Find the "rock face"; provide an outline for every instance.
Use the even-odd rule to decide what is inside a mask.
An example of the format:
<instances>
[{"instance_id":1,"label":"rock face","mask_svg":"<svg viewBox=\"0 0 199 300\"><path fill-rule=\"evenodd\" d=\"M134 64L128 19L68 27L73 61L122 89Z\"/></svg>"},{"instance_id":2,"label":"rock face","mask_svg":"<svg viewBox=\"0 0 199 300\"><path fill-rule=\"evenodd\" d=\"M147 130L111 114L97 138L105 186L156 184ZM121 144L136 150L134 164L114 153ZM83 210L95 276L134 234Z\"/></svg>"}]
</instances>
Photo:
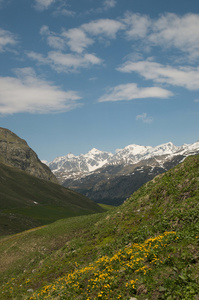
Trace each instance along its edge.
<instances>
[{"instance_id":1,"label":"rock face","mask_svg":"<svg viewBox=\"0 0 199 300\"><path fill-rule=\"evenodd\" d=\"M20 138L15 134L9 130L4 128L0 128L0 162L14 167L22 170L36 177L56 183L58 182L56 178L48 167L40 161L37 155L28 145L26 141Z\"/></svg>"}]
</instances>

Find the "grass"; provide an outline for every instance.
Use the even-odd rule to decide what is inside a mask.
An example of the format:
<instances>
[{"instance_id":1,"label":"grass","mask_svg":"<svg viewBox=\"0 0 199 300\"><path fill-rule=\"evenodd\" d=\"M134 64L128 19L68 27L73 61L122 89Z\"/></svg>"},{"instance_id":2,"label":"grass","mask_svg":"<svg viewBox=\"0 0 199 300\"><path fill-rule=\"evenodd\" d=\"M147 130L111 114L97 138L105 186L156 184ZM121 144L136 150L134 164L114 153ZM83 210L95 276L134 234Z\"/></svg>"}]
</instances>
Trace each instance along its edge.
<instances>
[{"instance_id":1,"label":"grass","mask_svg":"<svg viewBox=\"0 0 199 300\"><path fill-rule=\"evenodd\" d=\"M116 206L104 204L100 203L97 204L105 210L107 211L110 210L111 210Z\"/></svg>"},{"instance_id":2,"label":"grass","mask_svg":"<svg viewBox=\"0 0 199 300\"><path fill-rule=\"evenodd\" d=\"M82 195L65 188L57 184L37 178L28 174L23 171L8 166L0 163L0 235L3 235L15 233L34 227L50 223L62 218L71 217L79 215L83 215L105 211L95 203Z\"/></svg>"},{"instance_id":3,"label":"grass","mask_svg":"<svg viewBox=\"0 0 199 300\"><path fill-rule=\"evenodd\" d=\"M74 299L121 299L124 295L130 298L130 296L136 294L137 288L137 283L139 280L140 275L147 275L152 272L152 266L165 263L156 256L163 250L158 248L165 248L169 242L173 239L173 235L177 240L175 232L165 232L164 234L155 238L149 239L143 243L137 244L133 244L120 250L110 257L106 255L103 256L87 266L82 268L77 268L80 266L76 263L75 265L76 269L66 275L60 277L50 285L49 284L43 287L39 292L32 295L29 299L42 299L54 296L65 299L69 299L72 293ZM118 277L118 272L122 274Z\"/></svg>"},{"instance_id":4,"label":"grass","mask_svg":"<svg viewBox=\"0 0 199 300\"><path fill-rule=\"evenodd\" d=\"M60 220L55 223L14 235L2 238L0 242L0 264L1 272L0 287L0 299L58 299L88 299L92 300L103 299L129 299L135 296L138 300L155 299L177 299L192 300L199 299L199 160L199 156L187 158L182 164L162 175L156 177L153 181L146 184L129 198L122 206L114 208L102 214L83 216Z\"/></svg>"}]
</instances>

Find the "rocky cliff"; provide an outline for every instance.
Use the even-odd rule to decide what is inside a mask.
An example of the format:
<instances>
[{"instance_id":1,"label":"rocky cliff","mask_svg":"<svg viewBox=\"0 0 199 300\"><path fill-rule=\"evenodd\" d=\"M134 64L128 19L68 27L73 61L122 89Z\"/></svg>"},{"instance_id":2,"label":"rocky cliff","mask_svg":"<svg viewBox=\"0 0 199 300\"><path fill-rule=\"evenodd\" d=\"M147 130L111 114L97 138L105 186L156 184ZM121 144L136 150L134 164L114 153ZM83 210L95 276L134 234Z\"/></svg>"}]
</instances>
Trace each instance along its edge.
<instances>
[{"instance_id":1,"label":"rocky cliff","mask_svg":"<svg viewBox=\"0 0 199 300\"><path fill-rule=\"evenodd\" d=\"M48 167L40 161L37 155L28 145L26 141L20 138L10 130L4 128L0 128L0 162L15 167L24 171L36 177L57 183L57 179L56 178Z\"/></svg>"}]
</instances>

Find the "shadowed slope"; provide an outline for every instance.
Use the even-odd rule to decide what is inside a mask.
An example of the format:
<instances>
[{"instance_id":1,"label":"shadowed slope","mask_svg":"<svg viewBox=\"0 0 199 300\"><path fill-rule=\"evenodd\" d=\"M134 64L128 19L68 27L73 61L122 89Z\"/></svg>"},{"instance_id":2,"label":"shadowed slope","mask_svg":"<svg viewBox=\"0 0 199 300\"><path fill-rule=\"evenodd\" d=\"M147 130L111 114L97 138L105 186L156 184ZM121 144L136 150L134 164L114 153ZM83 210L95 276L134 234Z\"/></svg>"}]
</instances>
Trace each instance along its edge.
<instances>
[{"instance_id":1,"label":"shadowed slope","mask_svg":"<svg viewBox=\"0 0 199 300\"><path fill-rule=\"evenodd\" d=\"M61 218L94 213L104 211L98 205L84 196L52 182L40 179L30 175L25 172L0 163L0 235L15 233L30 228L52 222Z\"/></svg>"}]
</instances>

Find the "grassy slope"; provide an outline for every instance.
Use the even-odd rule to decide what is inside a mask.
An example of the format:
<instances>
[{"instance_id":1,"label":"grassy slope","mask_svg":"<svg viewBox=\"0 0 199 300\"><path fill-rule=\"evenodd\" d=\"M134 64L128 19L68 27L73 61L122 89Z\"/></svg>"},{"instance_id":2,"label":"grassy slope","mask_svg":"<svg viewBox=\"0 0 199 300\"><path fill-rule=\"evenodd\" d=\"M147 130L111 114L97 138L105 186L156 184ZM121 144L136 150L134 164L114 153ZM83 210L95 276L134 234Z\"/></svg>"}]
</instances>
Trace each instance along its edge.
<instances>
[{"instance_id":1,"label":"grassy slope","mask_svg":"<svg viewBox=\"0 0 199 300\"><path fill-rule=\"evenodd\" d=\"M99 212L104 211L92 201L85 197L77 193L67 189L57 184L48 181L42 180L28 174L23 171L1 164L0 165L0 235L19 232L23 230L49 223L62 218Z\"/></svg>"},{"instance_id":2,"label":"grassy slope","mask_svg":"<svg viewBox=\"0 0 199 300\"><path fill-rule=\"evenodd\" d=\"M111 210L116 207L112 205L102 204L103 203L99 203L97 204L105 210L106 211Z\"/></svg>"},{"instance_id":3,"label":"grassy slope","mask_svg":"<svg viewBox=\"0 0 199 300\"><path fill-rule=\"evenodd\" d=\"M153 181L146 184L136 192L121 206L102 214L78 217L59 221L47 226L2 239L0 243L0 266L2 273L0 299L112 299L129 299L133 297L140 299L199 299L199 161L199 156L187 158L182 164L162 175L156 177Z\"/></svg>"}]
</instances>

